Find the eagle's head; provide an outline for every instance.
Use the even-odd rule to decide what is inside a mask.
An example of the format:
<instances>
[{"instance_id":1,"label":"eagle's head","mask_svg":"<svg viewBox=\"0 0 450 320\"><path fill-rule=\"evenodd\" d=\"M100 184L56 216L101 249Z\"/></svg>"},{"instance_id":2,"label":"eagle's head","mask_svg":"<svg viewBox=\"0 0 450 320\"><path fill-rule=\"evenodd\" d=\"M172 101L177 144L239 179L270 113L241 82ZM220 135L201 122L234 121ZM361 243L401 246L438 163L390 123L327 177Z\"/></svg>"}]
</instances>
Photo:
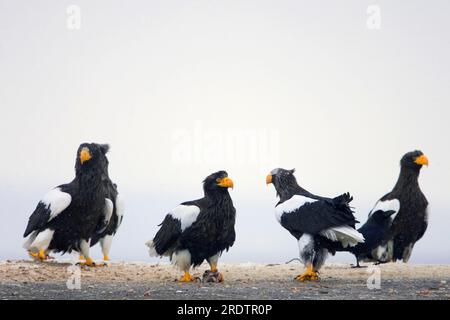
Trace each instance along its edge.
<instances>
[{"instance_id":1,"label":"eagle's head","mask_svg":"<svg viewBox=\"0 0 450 320\"><path fill-rule=\"evenodd\" d=\"M76 172L78 172L95 169L93 170L107 171L108 165L108 160L106 154L109 150L109 144L86 143L82 143L79 147L77 151L76 162L75 166Z\"/></svg>"},{"instance_id":2,"label":"eagle's head","mask_svg":"<svg viewBox=\"0 0 450 320\"><path fill-rule=\"evenodd\" d=\"M423 165L427 165L428 167L429 162L427 157L424 155L422 151L416 150L415 151L409 152L405 154L402 158L400 163L402 167L409 168L417 170L421 169Z\"/></svg>"},{"instance_id":3,"label":"eagle's head","mask_svg":"<svg viewBox=\"0 0 450 320\"><path fill-rule=\"evenodd\" d=\"M213 173L206 177L203 182L204 186L205 193L227 192L228 188L232 188L234 187L233 182L228 176L227 172L225 171L220 171Z\"/></svg>"},{"instance_id":4,"label":"eagle's head","mask_svg":"<svg viewBox=\"0 0 450 320\"><path fill-rule=\"evenodd\" d=\"M277 192L278 197L279 196L288 191L298 187L296 179L294 175L295 169L289 170L281 168L276 168L269 173L266 178L266 184L273 184Z\"/></svg>"}]
</instances>

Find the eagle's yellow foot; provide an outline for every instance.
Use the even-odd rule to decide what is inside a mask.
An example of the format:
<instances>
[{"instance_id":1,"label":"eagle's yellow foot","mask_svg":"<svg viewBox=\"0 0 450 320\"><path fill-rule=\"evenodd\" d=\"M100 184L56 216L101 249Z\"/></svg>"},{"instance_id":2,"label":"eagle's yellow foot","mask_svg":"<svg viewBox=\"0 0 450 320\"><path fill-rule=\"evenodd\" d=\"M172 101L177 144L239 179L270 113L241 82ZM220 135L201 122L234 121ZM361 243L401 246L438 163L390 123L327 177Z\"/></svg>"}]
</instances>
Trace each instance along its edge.
<instances>
[{"instance_id":1,"label":"eagle's yellow foot","mask_svg":"<svg viewBox=\"0 0 450 320\"><path fill-rule=\"evenodd\" d=\"M39 253L37 252L28 251L29 256L32 258L37 260L39 255Z\"/></svg>"},{"instance_id":2,"label":"eagle's yellow foot","mask_svg":"<svg viewBox=\"0 0 450 320\"><path fill-rule=\"evenodd\" d=\"M39 260L42 261L47 260L48 258L47 254L46 254L45 250L40 250L38 256Z\"/></svg>"},{"instance_id":3,"label":"eagle's yellow foot","mask_svg":"<svg viewBox=\"0 0 450 320\"><path fill-rule=\"evenodd\" d=\"M31 257L36 260L41 261L41 262L46 260L50 258L49 257L46 253L45 250L40 250L39 252L35 252L29 251L28 252L30 256Z\"/></svg>"},{"instance_id":4,"label":"eagle's yellow foot","mask_svg":"<svg viewBox=\"0 0 450 320\"><path fill-rule=\"evenodd\" d=\"M315 272L311 266L309 266L306 271L302 274L295 277L295 280L303 282L306 281L315 281L319 280L319 276L317 272Z\"/></svg>"},{"instance_id":5,"label":"eagle's yellow foot","mask_svg":"<svg viewBox=\"0 0 450 320\"><path fill-rule=\"evenodd\" d=\"M82 266L97 267L102 267L105 265L102 263L96 263L90 258L88 258L83 262L78 263L78 265Z\"/></svg>"},{"instance_id":6,"label":"eagle's yellow foot","mask_svg":"<svg viewBox=\"0 0 450 320\"><path fill-rule=\"evenodd\" d=\"M186 282L191 282L195 280L190 274L189 272L185 272L183 276L183 277L178 281L183 283Z\"/></svg>"},{"instance_id":7,"label":"eagle's yellow foot","mask_svg":"<svg viewBox=\"0 0 450 320\"><path fill-rule=\"evenodd\" d=\"M296 278L295 276L295 280L303 282L306 281L315 281L319 280L319 277L317 273L309 273L307 274L305 273L300 275L299 274Z\"/></svg>"},{"instance_id":8,"label":"eagle's yellow foot","mask_svg":"<svg viewBox=\"0 0 450 320\"><path fill-rule=\"evenodd\" d=\"M104 255L103 258L103 262L97 265L97 266L106 267L109 265L110 261L109 257L108 255Z\"/></svg>"}]
</instances>

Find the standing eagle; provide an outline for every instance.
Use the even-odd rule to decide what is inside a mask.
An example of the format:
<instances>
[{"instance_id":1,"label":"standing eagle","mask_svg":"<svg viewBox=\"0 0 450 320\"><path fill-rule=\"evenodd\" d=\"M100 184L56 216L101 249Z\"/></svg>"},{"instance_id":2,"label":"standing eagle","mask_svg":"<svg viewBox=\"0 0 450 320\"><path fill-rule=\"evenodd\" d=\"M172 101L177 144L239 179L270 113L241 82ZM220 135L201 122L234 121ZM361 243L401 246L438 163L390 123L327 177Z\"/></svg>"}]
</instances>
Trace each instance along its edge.
<instances>
[{"instance_id":1,"label":"standing eagle","mask_svg":"<svg viewBox=\"0 0 450 320\"><path fill-rule=\"evenodd\" d=\"M428 158L420 151L416 150L405 154L400 161L401 168L399 177L392 191L381 198L375 205L371 212L374 214L378 212L392 215L393 220L388 230L384 233L379 245L371 253L371 258L376 261L381 262L386 262L400 260L407 262L411 255L414 244L423 236L427 228L428 222L428 201L420 189L418 179L422 165L428 165Z\"/></svg>"},{"instance_id":2,"label":"standing eagle","mask_svg":"<svg viewBox=\"0 0 450 320\"><path fill-rule=\"evenodd\" d=\"M266 180L267 184L273 184L280 199L275 208L277 221L297 239L300 251L300 258L307 269L303 274L299 275L294 279L301 281L310 280L319 280L318 272L325 260L328 252L334 253L340 248L344 248L364 242L363 236L354 228L356 221L349 204L353 198L347 193L334 198L327 198L315 195L307 191L298 185L293 170L287 170L278 168L271 171Z\"/></svg>"},{"instance_id":3,"label":"standing eagle","mask_svg":"<svg viewBox=\"0 0 450 320\"><path fill-rule=\"evenodd\" d=\"M28 237L23 247L28 250L29 254L37 259L45 260L49 251L66 253L74 250L80 252L86 259L85 265L91 266L95 265L89 254L91 237L102 223L107 225L114 209L114 205L111 200L106 198L107 190L104 183L108 179L108 161L106 155L110 147L106 144L83 143L78 148L75 167L75 177L71 183L61 185L48 192L38 204L35 210L30 217L23 236Z\"/></svg>"},{"instance_id":4,"label":"standing eagle","mask_svg":"<svg viewBox=\"0 0 450 320\"><path fill-rule=\"evenodd\" d=\"M166 256L170 257L172 264L178 267L185 274L179 281L184 282L194 281L189 272L191 266L198 266L206 259L210 265L211 273L218 273L218 279L223 280L223 275L219 274L217 270L218 260L224 250L228 250L235 242L235 232L234 228L236 212L227 188L233 188L233 183L226 171L220 171L210 175L203 181L204 197L197 200L182 203L167 214L154 238L146 243L149 248L150 256Z\"/></svg>"}]
</instances>

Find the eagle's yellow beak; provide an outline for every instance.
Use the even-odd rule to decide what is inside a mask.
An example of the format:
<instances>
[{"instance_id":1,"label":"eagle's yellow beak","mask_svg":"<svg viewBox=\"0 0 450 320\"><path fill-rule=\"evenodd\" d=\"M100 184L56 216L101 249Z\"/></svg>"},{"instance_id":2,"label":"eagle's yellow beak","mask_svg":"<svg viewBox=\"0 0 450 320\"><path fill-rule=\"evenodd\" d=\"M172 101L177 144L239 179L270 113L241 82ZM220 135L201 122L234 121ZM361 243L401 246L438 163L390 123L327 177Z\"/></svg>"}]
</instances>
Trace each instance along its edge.
<instances>
[{"instance_id":1,"label":"eagle's yellow beak","mask_svg":"<svg viewBox=\"0 0 450 320\"><path fill-rule=\"evenodd\" d=\"M79 159L80 157L80 163L82 164L87 161L91 159L91 154L88 148L86 147L84 147L80 152Z\"/></svg>"},{"instance_id":2,"label":"eagle's yellow beak","mask_svg":"<svg viewBox=\"0 0 450 320\"><path fill-rule=\"evenodd\" d=\"M272 183L272 175L270 174L268 174L266 178L266 185L267 185L271 183Z\"/></svg>"},{"instance_id":3,"label":"eagle's yellow beak","mask_svg":"<svg viewBox=\"0 0 450 320\"><path fill-rule=\"evenodd\" d=\"M221 187L232 188L234 187L233 181L228 177L223 177L225 178L219 179L217 181L217 185Z\"/></svg>"},{"instance_id":4,"label":"eagle's yellow beak","mask_svg":"<svg viewBox=\"0 0 450 320\"><path fill-rule=\"evenodd\" d=\"M422 156L417 157L414 162L419 165L424 165L428 166L429 162L427 157L424 155L420 155Z\"/></svg>"}]
</instances>

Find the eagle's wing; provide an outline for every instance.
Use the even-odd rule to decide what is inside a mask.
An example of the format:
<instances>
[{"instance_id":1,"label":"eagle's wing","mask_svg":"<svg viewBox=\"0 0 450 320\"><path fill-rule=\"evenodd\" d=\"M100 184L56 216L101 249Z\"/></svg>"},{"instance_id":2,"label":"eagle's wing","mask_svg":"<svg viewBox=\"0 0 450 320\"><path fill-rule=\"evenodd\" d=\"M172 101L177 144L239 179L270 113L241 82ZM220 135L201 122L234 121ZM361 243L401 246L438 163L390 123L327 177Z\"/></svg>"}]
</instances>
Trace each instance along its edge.
<instances>
[{"instance_id":1,"label":"eagle's wing","mask_svg":"<svg viewBox=\"0 0 450 320\"><path fill-rule=\"evenodd\" d=\"M364 241L363 236L357 231L353 227L356 221L348 204L351 198L347 196L347 203L343 202L343 196L332 199L315 199L295 194L292 198L278 205L276 209L281 224L293 234L298 234L321 235L333 241L339 241L344 247L349 246L353 246L360 242Z\"/></svg>"},{"instance_id":2,"label":"eagle's wing","mask_svg":"<svg viewBox=\"0 0 450 320\"><path fill-rule=\"evenodd\" d=\"M119 194L117 190L117 185L112 183L108 183L106 187L107 188L105 201L105 205L103 213L96 228L96 234L102 234L106 229L108 233L111 232L115 233L119 227L123 219L124 205L123 201ZM93 242L96 243L98 239Z\"/></svg>"},{"instance_id":3,"label":"eagle's wing","mask_svg":"<svg viewBox=\"0 0 450 320\"><path fill-rule=\"evenodd\" d=\"M118 229L121 224L123 219L125 204L124 206L124 202L120 194L117 194L116 200L115 203L115 209L116 207L115 214L116 214L118 219L117 227Z\"/></svg>"},{"instance_id":4,"label":"eagle's wing","mask_svg":"<svg viewBox=\"0 0 450 320\"><path fill-rule=\"evenodd\" d=\"M112 200L108 198L105 198L105 205L101 216L95 232L99 234L103 232L107 228L109 224L115 208Z\"/></svg>"},{"instance_id":5,"label":"eagle's wing","mask_svg":"<svg viewBox=\"0 0 450 320\"><path fill-rule=\"evenodd\" d=\"M146 243L149 248L149 252L151 256L161 256L166 254L174 246L184 230L190 227L196 220L200 212L200 207L193 205L185 205L181 204L174 209L168 214L166 216L164 220L159 226L161 227L158 231L153 240Z\"/></svg>"},{"instance_id":6,"label":"eagle's wing","mask_svg":"<svg viewBox=\"0 0 450 320\"><path fill-rule=\"evenodd\" d=\"M60 214L70 205L72 198L70 194L62 191L59 187L57 187L46 194L38 204L36 208L30 217L25 231L23 236L26 237L31 233L44 227L46 223L50 221Z\"/></svg>"}]
</instances>

